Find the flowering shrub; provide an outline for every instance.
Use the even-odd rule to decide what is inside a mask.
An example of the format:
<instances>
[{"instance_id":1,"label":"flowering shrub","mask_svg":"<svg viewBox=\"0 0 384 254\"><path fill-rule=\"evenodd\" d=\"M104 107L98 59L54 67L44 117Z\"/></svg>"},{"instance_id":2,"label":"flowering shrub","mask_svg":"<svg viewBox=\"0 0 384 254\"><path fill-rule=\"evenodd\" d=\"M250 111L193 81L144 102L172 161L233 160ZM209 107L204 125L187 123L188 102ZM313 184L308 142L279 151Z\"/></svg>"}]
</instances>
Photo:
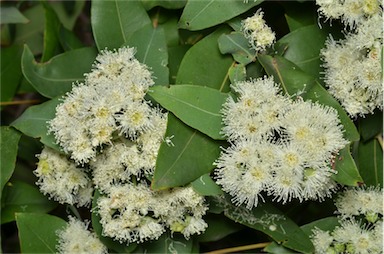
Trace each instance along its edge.
<instances>
[{"instance_id":1,"label":"flowering shrub","mask_svg":"<svg viewBox=\"0 0 384 254\"><path fill-rule=\"evenodd\" d=\"M273 253L382 253L383 207L382 121L383 93L382 85L383 5L378 0L328 1L209 1L113 1L2 2L1 96L2 100L1 152L2 248L4 252L61 253L225 253L247 251Z\"/></svg>"}]
</instances>

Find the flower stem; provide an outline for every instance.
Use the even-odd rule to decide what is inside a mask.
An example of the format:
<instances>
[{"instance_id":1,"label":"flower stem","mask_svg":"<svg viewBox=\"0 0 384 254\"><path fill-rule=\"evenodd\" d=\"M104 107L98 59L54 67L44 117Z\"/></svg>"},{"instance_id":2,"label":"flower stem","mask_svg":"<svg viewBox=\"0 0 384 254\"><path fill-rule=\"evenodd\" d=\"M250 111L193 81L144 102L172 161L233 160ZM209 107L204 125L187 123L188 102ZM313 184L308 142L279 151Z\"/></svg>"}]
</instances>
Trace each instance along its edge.
<instances>
[{"instance_id":1,"label":"flower stem","mask_svg":"<svg viewBox=\"0 0 384 254\"><path fill-rule=\"evenodd\" d=\"M217 250L205 253L206 254L221 254L237 252L242 251L248 250L257 249L263 248L270 244L270 242L265 242L267 243L260 243L248 245L241 246L228 248L224 249Z\"/></svg>"}]
</instances>

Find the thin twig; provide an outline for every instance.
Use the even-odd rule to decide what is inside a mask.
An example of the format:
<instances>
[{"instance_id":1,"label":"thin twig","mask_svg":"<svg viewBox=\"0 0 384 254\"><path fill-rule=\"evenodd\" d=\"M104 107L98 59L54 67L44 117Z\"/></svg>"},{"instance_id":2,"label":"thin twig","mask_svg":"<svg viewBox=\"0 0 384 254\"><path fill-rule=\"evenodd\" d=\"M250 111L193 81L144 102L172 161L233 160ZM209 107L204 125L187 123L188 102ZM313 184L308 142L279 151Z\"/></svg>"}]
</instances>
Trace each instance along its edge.
<instances>
[{"instance_id":1,"label":"thin twig","mask_svg":"<svg viewBox=\"0 0 384 254\"><path fill-rule=\"evenodd\" d=\"M18 101L12 101L4 102L0 102L0 106L16 105L31 104L36 104L42 101L38 100L20 100Z\"/></svg>"},{"instance_id":2,"label":"thin twig","mask_svg":"<svg viewBox=\"0 0 384 254\"><path fill-rule=\"evenodd\" d=\"M270 244L270 242L265 242L267 243L260 243L248 245L241 246L228 248L224 249L217 250L205 253L206 254L221 254L232 253L236 252L249 250L256 249L264 248Z\"/></svg>"}]
</instances>

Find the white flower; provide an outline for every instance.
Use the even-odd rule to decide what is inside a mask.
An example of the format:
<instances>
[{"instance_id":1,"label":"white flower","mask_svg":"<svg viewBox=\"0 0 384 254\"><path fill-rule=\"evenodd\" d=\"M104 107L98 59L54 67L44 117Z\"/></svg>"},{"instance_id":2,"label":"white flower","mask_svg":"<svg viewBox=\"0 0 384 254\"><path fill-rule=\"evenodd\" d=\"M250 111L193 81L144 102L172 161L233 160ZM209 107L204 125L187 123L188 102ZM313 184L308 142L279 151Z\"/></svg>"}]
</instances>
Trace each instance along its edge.
<instances>
[{"instance_id":1,"label":"white flower","mask_svg":"<svg viewBox=\"0 0 384 254\"><path fill-rule=\"evenodd\" d=\"M69 221L67 225L64 229L58 231L57 234L59 238L59 243L57 246L57 250L62 254L87 253L97 254L101 254L108 253L107 247L99 240L95 234L87 230L88 224L76 219L72 217L69 217Z\"/></svg>"},{"instance_id":2,"label":"white flower","mask_svg":"<svg viewBox=\"0 0 384 254\"><path fill-rule=\"evenodd\" d=\"M335 172L331 166L334 156L348 143L343 137L343 129L336 110L330 107L303 100L292 101L288 95L282 95L278 87L271 78L266 78L235 83L232 88L238 95L237 99L229 97L222 109L224 127L222 131L229 139L231 146L223 151L215 163L217 183L233 197L232 201L238 205L245 203L248 209L258 205L259 198L263 200L262 191L276 200L284 203L294 198L300 201L311 199L322 200L332 194L338 185L330 178Z\"/></svg>"},{"instance_id":3,"label":"white flower","mask_svg":"<svg viewBox=\"0 0 384 254\"><path fill-rule=\"evenodd\" d=\"M243 32L245 37L249 40L250 45L257 51L263 51L274 43L275 39L275 34L270 27L266 25L265 21L263 18L264 13L260 9L251 17L249 17L242 21L241 28Z\"/></svg>"},{"instance_id":4,"label":"white flower","mask_svg":"<svg viewBox=\"0 0 384 254\"><path fill-rule=\"evenodd\" d=\"M321 230L322 229L315 228L312 232L311 239L315 248L315 253L326 253L329 248L330 248L332 243L334 239L333 238L330 234L330 232Z\"/></svg>"},{"instance_id":5,"label":"white flower","mask_svg":"<svg viewBox=\"0 0 384 254\"><path fill-rule=\"evenodd\" d=\"M69 160L65 156L50 148L46 147L42 150L41 155L38 155L39 160L38 165L34 173L38 178L37 184L39 187L41 192L57 201L61 203L66 203L72 205L76 204L79 206L85 206L90 204L93 190L86 172L82 169L77 167L75 163Z\"/></svg>"}]
</instances>

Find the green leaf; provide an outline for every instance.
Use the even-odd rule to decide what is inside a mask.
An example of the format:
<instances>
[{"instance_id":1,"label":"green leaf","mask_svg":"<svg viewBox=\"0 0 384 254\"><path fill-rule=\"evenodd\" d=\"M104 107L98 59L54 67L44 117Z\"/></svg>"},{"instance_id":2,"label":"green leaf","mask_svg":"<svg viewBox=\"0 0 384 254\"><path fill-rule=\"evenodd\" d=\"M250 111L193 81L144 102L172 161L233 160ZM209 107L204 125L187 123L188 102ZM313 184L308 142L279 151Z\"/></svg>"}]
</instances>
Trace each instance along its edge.
<instances>
[{"instance_id":1,"label":"green leaf","mask_svg":"<svg viewBox=\"0 0 384 254\"><path fill-rule=\"evenodd\" d=\"M305 100L310 100L314 102L318 101L319 103L333 107L338 111L339 117L344 128L344 137L351 141L355 141L359 140L360 136L353 122L341 106L321 85L314 77L304 72L294 64L281 56L258 55L258 59L268 74L274 76L275 82L279 83L285 93L292 95L298 94L300 96Z\"/></svg>"},{"instance_id":2,"label":"green leaf","mask_svg":"<svg viewBox=\"0 0 384 254\"><path fill-rule=\"evenodd\" d=\"M50 215L45 214L29 213L16 213L16 221L18 229L20 242L21 252L24 253L57 253L56 246L58 243L58 237L55 231L60 230L66 226L66 222L62 219L58 217Z\"/></svg>"},{"instance_id":3,"label":"green leaf","mask_svg":"<svg viewBox=\"0 0 384 254\"><path fill-rule=\"evenodd\" d=\"M318 22L318 15L316 11L316 8L314 8L314 4L310 1L302 3L288 2L284 2L282 3L284 7L285 11L285 16L289 29L291 32L302 27L310 25L317 24Z\"/></svg>"},{"instance_id":4,"label":"green leaf","mask_svg":"<svg viewBox=\"0 0 384 254\"><path fill-rule=\"evenodd\" d=\"M0 24L9 24L24 23L22 24L28 23L29 20L15 7L11 6L1 6L0 9L1 22Z\"/></svg>"},{"instance_id":5,"label":"green leaf","mask_svg":"<svg viewBox=\"0 0 384 254\"><path fill-rule=\"evenodd\" d=\"M383 186L383 151L381 145L377 139L373 139L365 143L363 142L359 142L358 147L358 152L357 161L360 173L362 178L363 178L364 182L367 186Z\"/></svg>"},{"instance_id":6,"label":"green leaf","mask_svg":"<svg viewBox=\"0 0 384 254\"><path fill-rule=\"evenodd\" d=\"M65 51L70 51L76 49L78 49L84 47L83 43L78 39L74 33L61 26L59 30L59 40L62 47Z\"/></svg>"},{"instance_id":7,"label":"green leaf","mask_svg":"<svg viewBox=\"0 0 384 254\"><path fill-rule=\"evenodd\" d=\"M15 31L14 44L21 45L27 44L30 49L34 55L42 54L43 50L43 36L45 23L44 10L42 4L38 4L24 11L23 14L29 21L27 24L16 24Z\"/></svg>"},{"instance_id":8,"label":"green leaf","mask_svg":"<svg viewBox=\"0 0 384 254\"><path fill-rule=\"evenodd\" d=\"M48 1L49 5L53 8L58 17L60 21L66 29L71 30L74 28L76 22L80 15L83 11L86 1Z\"/></svg>"},{"instance_id":9,"label":"green leaf","mask_svg":"<svg viewBox=\"0 0 384 254\"><path fill-rule=\"evenodd\" d=\"M140 29L134 33L132 37L128 39L125 45L137 48L136 58L141 62L145 64L150 67L153 74L156 85L165 85L169 83L169 70L167 66L168 64L168 55L166 41L164 31L162 28L153 28L150 24Z\"/></svg>"},{"instance_id":10,"label":"green leaf","mask_svg":"<svg viewBox=\"0 0 384 254\"><path fill-rule=\"evenodd\" d=\"M163 107L170 111L185 123L214 139L219 140L226 139L221 135L222 123L222 118L220 111L223 103L225 102L228 95L217 90L207 87L191 85L174 85L169 87L161 86L156 86L151 88L149 95Z\"/></svg>"},{"instance_id":11,"label":"green leaf","mask_svg":"<svg viewBox=\"0 0 384 254\"><path fill-rule=\"evenodd\" d=\"M120 47L127 42L130 37L138 30L151 23L151 22L145 10L140 1L118 1L120 0L105 1L97 0L92 2L91 11L91 22L94 38L98 49L101 50L105 48L111 49Z\"/></svg>"},{"instance_id":12,"label":"green leaf","mask_svg":"<svg viewBox=\"0 0 384 254\"><path fill-rule=\"evenodd\" d=\"M335 169L337 172L337 174L333 174L332 177L338 183L350 186L356 186L360 185L363 181L363 180L360 175L354 160L350 152L350 148L348 144L347 146L338 152L340 153L336 156L334 165Z\"/></svg>"},{"instance_id":13,"label":"green leaf","mask_svg":"<svg viewBox=\"0 0 384 254\"><path fill-rule=\"evenodd\" d=\"M25 46L22 58L22 70L25 77L39 93L46 97L51 98L61 95L71 90L73 82L84 80L84 73L90 72L92 64L96 57L96 52L94 48L84 48L78 49L61 54L54 57L49 61L45 63L37 63L34 59L34 57L28 46Z\"/></svg>"},{"instance_id":14,"label":"green leaf","mask_svg":"<svg viewBox=\"0 0 384 254\"><path fill-rule=\"evenodd\" d=\"M361 136L361 137L364 142L369 140L373 138L379 134L382 133L383 129L383 115L382 111L377 110L372 114L367 115L363 118L358 119L359 121L359 129Z\"/></svg>"},{"instance_id":15,"label":"green leaf","mask_svg":"<svg viewBox=\"0 0 384 254\"><path fill-rule=\"evenodd\" d=\"M262 250L268 253L279 254L292 254L297 253L287 248L286 248L280 244L276 243L277 242L272 242Z\"/></svg>"},{"instance_id":16,"label":"green leaf","mask_svg":"<svg viewBox=\"0 0 384 254\"><path fill-rule=\"evenodd\" d=\"M219 37L218 42L219 48L221 53L224 54L232 54L235 60L240 63L246 65L256 60L256 53L254 49L250 48L248 40L244 37L242 33L238 32L233 32L229 34L223 34Z\"/></svg>"},{"instance_id":17,"label":"green leaf","mask_svg":"<svg viewBox=\"0 0 384 254\"><path fill-rule=\"evenodd\" d=\"M49 4L43 1L43 5L45 10L45 20L44 41L44 48L42 58L41 57L41 62L45 62L47 61L51 58L57 53L59 46L58 33L61 25L59 20L56 14Z\"/></svg>"},{"instance_id":18,"label":"green leaf","mask_svg":"<svg viewBox=\"0 0 384 254\"><path fill-rule=\"evenodd\" d=\"M48 135L48 126L47 122L55 117L56 110L56 106L60 103L59 98L55 98L44 103L37 105L29 107L19 118L14 121L11 125L26 135L35 138L39 138L42 143L56 150L60 151L60 147L56 143L55 139L52 133Z\"/></svg>"},{"instance_id":19,"label":"green leaf","mask_svg":"<svg viewBox=\"0 0 384 254\"><path fill-rule=\"evenodd\" d=\"M327 217L312 222L302 226L301 225L301 229L309 236L313 235L312 234L312 230L316 228L320 229L324 231L333 231L336 227L340 225L337 217Z\"/></svg>"},{"instance_id":20,"label":"green leaf","mask_svg":"<svg viewBox=\"0 0 384 254\"><path fill-rule=\"evenodd\" d=\"M220 28L203 39L190 48L185 55L182 61L177 75L176 84L186 84L203 85L220 90L221 92L229 92L229 86L228 69L234 63L231 56L224 56L220 53L217 42L218 38L224 33L229 32L229 28Z\"/></svg>"},{"instance_id":21,"label":"green leaf","mask_svg":"<svg viewBox=\"0 0 384 254\"><path fill-rule=\"evenodd\" d=\"M231 66L229 70L229 78L232 84L239 81L245 81L246 79L246 68L244 64L236 64L232 66Z\"/></svg>"},{"instance_id":22,"label":"green leaf","mask_svg":"<svg viewBox=\"0 0 384 254\"><path fill-rule=\"evenodd\" d=\"M315 25L311 25L299 28L288 34L283 37L276 42L275 47L278 52L280 48L284 48L284 57L298 66L299 68L317 78L319 78L321 70L320 50L324 47L325 42L329 34L329 30L324 28L325 29L320 29L317 24L313 24Z\"/></svg>"},{"instance_id":23,"label":"green leaf","mask_svg":"<svg viewBox=\"0 0 384 254\"><path fill-rule=\"evenodd\" d=\"M164 254L183 253L192 253L193 244L193 240L186 240L181 234L175 233L172 235L169 233L165 233L157 240L149 242L142 244L143 249L142 253L160 253Z\"/></svg>"},{"instance_id":24,"label":"green leaf","mask_svg":"<svg viewBox=\"0 0 384 254\"><path fill-rule=\"evenodd\" d=\"M178 9L182 8L186 5L187 1L188 0L141 0L142 3L145 9L148 10L152 9L153 7L160 6L167 9Z\"/></svg>"},{"instance_id":25,"label":"green leaf","mask_svg":"<svg viewBox=\"0 0 384 254\"><path fill-rule=\"evenodd\" d=\"M12 45L14 46L3 48L1 50L1 67L0 65L1 71L0 77L1 83L0 89L1 102L10 101L14 96L17 90L22 74L21 67L20 63L22 50L21 46L17 45Z\"/></svg>"},{"instance_id":26,"label":"green leaf","mask_svg":"<svg viewBox=\"0 0 384 254\"><path fill-rule=\"evenodd\" d=\"M167 130L165 135L165 139L170 139L171 142L163 142L160 147L158 154L154 175L151 187L155 190L159 190L184 185L196 179L204 174L210 173L213 168L214 168L213 163L220 154L220 148L219 143L214 141L196 130L184 124L172 114L168 113L168 121Z\"/></svg>"},{"instance_id":27,"label":"green leaf","mask_svg":"<svg viewBox=\"0 0 384 254\"><path fill-rule=\"evenodd\" d=\"M275 241L282 244L283 246L294 250L301 253L312 253L314 249L313 245L307 234L304 233L297 224L287 217L279 210L270 204L262 204L252 210L249 210L241 206L237 207L233 205L228 201L226 201L224 213L227 217L237 222L254 229L261 231L270 237Z\"/></svg>"},{"instance_id":28,"label":"green leaf","mask_svg":"<svg viewBox=\"0 0 384 254\"><path fill-rule=\"evenodd\" d=\"M180 28L191 30L199 30L214 26L224 22L233 18L247 11L253 7L260 4L262 0L251 1L243 2L245 1L231 0L226 1L216 0L207 0L205 1L188 1L186 5L180 18L179 24Z\"/></svg>"},{"instance_id":29,"label":"green leaf","mask_svg":"<svg viewBox=\"0 0 384 254\"><path fill-rule=\"evenodd\" d=\"M185 54L188 50L190 47L187 45L182 45L180 46L170 47L168 48L169 58L169 62L168 67L169 65L170 78L169 82L170 84L174 84L176 83L177 73L179 69L180 64Z\"/></svg>"},{"instance_id":30,"label":"green leaf","mask_svg":"<svg viewBox=\"0 0 384 254\"><path fill-rule=\"evenodd\" d=\"M1 224L6 223L15 220L15 214L19 212L28 212L45 213L50 211L54 209L58 204L52 201L51 201L41 193L37 187L20 181L15 181L8 183L4 190L5 194L2 201L1 218Z\"/></svg>"},{"instance_id":31,"label":"green leaf","mask_svg":"<svg viewBox=\"0 0 384 254\"><path fill-rule=\"evenodd\" d=\"M0 155L1 160L0 167L1 165L0 172L0 200L1 198L3 189L5 185L11 177L14 171L15 167L18 149L18 145L21 135L22 134L8 126L1 126L0 135Z\"/></svg>"},{"instance_id":32,"label":"green leaf","mask_svg":"<svg viewBox=\"0 0 384 254\"><path fill-rule=\"evenodd\" d=\"M94 231L102 243L110 249L113 250L118 253L129 253L133 251L137 246L137 244L133 243L128 245L119 243L118 241L114 241L112 238L106 237L102 235L102 226L100 223L100 217L97 212L97 202L100 196L101 196L100 192L96 189L94 193L92 204L92 213L91 215L92 227Z\"/></svg>"},{"instance_id":33,"label":"green leaf","mask_svg":"<svg viewBox=\"0 0 384 254\"><path fill-rule=\"evenodd\" d=\"M223 192L219 186L214 182L210 176L210 174L204 174L197 179L191 183L191 185L195 191L204 196L212 196L219 195L223 194Z\"/></svg>"},{"instance_id":34,"label":"green leaf","mask_svg":"<svg viewBox=\"0 0 384 254\"><path fill-rule=\"evenodd\" d=\"M243 226L230 220L222 215L223 214L218 215L214 214L209 214L204 217L204 219L208 225L208 226L205 232L198 236L197 239L200 242L210 242L217 241L223 238L244 228Z\"/></svg>"}]
</instances>

